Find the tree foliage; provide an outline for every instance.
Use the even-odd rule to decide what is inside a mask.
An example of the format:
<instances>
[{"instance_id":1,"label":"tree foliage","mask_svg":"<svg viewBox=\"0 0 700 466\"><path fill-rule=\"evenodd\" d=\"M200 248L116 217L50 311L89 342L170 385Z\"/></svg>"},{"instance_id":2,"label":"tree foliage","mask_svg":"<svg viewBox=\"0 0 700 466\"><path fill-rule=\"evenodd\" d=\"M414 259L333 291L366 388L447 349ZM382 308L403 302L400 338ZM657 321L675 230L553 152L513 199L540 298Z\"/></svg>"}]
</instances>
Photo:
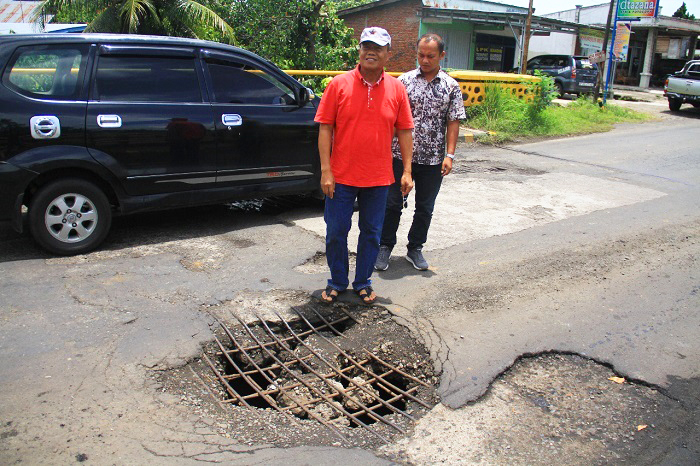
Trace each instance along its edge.
<instances>
[{"instance_id":1,"label":"tree foliage","mask_svg":"<svg viewBox=\"0 0 700 466\"><path fill-rule=\"evenodd\" d=\"M678 18L693 20L695 20L696 19L694 15L689 13L686 6L685 2L682 3L682 4L676 11L672 16Z\"/></svg>"},{"instance_id":2,"label":"tree foliage","mask_svg":"<svg viewBox=\"0 0 700 466\"><path fill-rule=\"evenodd\" d=\"M46 14L54 15L54 22L79 22L88 24L87 32L106 32L168 35L190 37L233 43L264 57L287 69L316 69L345 70L353 67L357 59L357 41L353 39L352 32L337 15L337 11L371 2L373 0L44 0L38 21Z\"/></svg>"},{"instance_id":3,"label":"tree foliage","mask_svg":"<svg viewBox=\"0 0 700 466\"><path fill-rule=\"evenodd\" d=\"M216 11L234 27L238 45L264 57L287 69L347 69L355 65L356 59L356 42L352 37L352 32L337 15L337 6L335 2L326 0L218 0L219 5Z\"/></svg>"},{"instance_id":4,"label":"tree foliage","mask_svg":"<svg viewBox=\"0 0 700 466\"><path fill-rule=\"evenodd\" d=\"M191 37L200 37L212 28L219 31L222 38L228 41L233 40L233 31L229 25L210 8L203 3L193 0L44 0L37 13L37 21L42 22L47 15L55 15L55 21L84 22L88 24L86 32L134 33Z\"/></svg>"},{"instance_id":5,"label":"tree foliage","mask_svg":"<svg viewBox=\"0 0 700 466\"><path fill-rule=\"evenodd\" d=\"M336 5L338 11L370 3L377 0L335 0L334 2Z\"/></svg>"}]
</instances>

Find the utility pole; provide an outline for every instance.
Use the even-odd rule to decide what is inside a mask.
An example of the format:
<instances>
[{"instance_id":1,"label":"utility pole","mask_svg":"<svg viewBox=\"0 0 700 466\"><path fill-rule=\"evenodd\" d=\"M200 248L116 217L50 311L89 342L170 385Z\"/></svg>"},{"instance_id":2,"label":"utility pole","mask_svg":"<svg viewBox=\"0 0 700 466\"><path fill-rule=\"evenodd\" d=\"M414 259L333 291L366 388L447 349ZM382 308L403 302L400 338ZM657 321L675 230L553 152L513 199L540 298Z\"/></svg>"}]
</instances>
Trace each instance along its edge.
<instances>
[{"instance_id":1,"label":"utility pole","mask_svg":"<svg viewBox=\"0 0 700 466\"><path fill-rule=\"evenodd\" d=\"M607 48L609 37L610 31L610 27L612 20L612 16L615 5L615 0L610 0L610 5L607 20L604 36L603 46L602 50L605 55L606 59L603 63L607 63L607 58L608 48ZM600 85L603 84L603 68L599 67L598 73L599 75L598 83L595 89L594 96L594 102L598 102L599 94L600 96Z\"/></svg>"},{"instance_id":2,"label":"utility pole","mask_svg":"<svg viewBox=\"0 0 700 466\"><path fill-rule=\"evenodd\" d=\"M526 21L525 34L523 48L523 58L521 64L520 74L525 74L527 70L527 59L531 29L531 23L533 11L533 0L529 0L529 6L528 13Z\"/></svg>"}]
</instances>

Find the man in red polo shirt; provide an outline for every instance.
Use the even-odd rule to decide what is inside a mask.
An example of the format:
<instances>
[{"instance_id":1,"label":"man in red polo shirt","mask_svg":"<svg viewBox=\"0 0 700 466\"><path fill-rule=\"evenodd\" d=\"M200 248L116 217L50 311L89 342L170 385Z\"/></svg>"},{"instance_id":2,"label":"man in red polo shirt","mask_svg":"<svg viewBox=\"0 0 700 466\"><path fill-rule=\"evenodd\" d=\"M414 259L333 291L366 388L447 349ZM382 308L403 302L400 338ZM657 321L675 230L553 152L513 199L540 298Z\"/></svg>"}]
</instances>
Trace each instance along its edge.
<instances>
[{"instance_id":1,"label":"man in red polo shirt","mask_svg":"<svg viewBox=\"0 0 700 466\"><path fill-rule=\"evenodd\" d=\"M321 164L321 187L325 195L326 254L331 276L321 298L331 304L349 285L349 270L347 238L350 229L355 199L359 206L359 234L355 279L351 286L366 304L373 304L377 297L371 286L371 277L378 252L388 190L393 181L391 141L396 132L403 161L403 172L401 176L401 191L405 196L413 187L411 172L413 123L409 101L405 88L397 79L386 74L384 68L388 60L391 41L389 34L383 28L371 27L363 30L360 41L359 64L356 69L334 78L325 90L315 118L320 125L318 142Z\"/></svg>"}]
</instances>

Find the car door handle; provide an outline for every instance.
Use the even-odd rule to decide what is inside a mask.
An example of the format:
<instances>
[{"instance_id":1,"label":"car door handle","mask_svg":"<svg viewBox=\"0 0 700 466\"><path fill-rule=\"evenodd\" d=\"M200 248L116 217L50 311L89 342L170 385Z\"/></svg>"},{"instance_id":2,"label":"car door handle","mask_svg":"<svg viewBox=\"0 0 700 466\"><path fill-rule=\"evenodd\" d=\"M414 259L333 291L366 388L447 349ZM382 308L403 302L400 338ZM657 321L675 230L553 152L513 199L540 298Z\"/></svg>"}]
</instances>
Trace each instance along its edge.
<instances>
[{"instance_id":1,"label":"car door handle","mask_svg":"<svg viewBox=\"0 0 700 466\"><path fill-rule=\"evenodd\" d=\"M118 128L122 126L122 118L118 115L103 115L101 114L97 116L97 123L99 127L106 128Z\"/></svg>"},{"instance_id":2,"label":"car door handle","mask_svg":"<svg viewBox=\"0 0 700 466\"><path fill-rule=\"evenodd\" d=\"M237 114L222 114L221 120L224 125L230 128L234 126L241 126L243 122L241 115Z\"/></svg>"}]
</instances>

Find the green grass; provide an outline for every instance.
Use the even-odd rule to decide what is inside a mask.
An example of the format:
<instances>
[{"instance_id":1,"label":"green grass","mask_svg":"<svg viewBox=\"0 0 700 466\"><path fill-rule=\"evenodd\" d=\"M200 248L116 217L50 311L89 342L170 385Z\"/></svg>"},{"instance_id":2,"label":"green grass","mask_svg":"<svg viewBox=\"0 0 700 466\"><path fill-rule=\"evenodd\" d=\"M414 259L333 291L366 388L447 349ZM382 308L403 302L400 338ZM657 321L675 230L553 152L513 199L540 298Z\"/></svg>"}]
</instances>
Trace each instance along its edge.
<instances>
[{"instance_id":1,"label":"green grass","mask_svg":"<svg viewBox=\"0 0 700 466\"><path fill-rule=\"evenodd\" d=\"M649 121L652 116L610 104L600 107L589 98L580 98L567 106L551 105L537 107L511 96L508 92L497 86L487 86L485 99L481 105L469 107L467 125L472 128L496 133L477 138L481 142L496 144L506 142L531 139L610 131L615 123Z\"/></svg>"}]
</instances>

